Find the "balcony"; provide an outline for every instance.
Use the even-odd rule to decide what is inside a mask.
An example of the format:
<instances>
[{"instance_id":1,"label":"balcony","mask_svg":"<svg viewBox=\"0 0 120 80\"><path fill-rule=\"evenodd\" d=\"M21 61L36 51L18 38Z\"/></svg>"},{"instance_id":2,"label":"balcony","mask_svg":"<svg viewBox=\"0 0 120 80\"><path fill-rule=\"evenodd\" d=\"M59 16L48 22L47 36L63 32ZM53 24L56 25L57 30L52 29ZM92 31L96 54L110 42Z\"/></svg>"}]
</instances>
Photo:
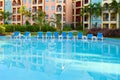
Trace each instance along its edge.
<instances>
[{"instance_id":1,"label":"balcony","mask_svg":"<svg viewBox=\"0 0 120 80\"><path fill-rule=\"evenodd\" d=\"M65 5L66 1L65 3L65 0L57 0L57 5Z\"/></svg>"},{"instance_id":2,"label":"balcony","mask_svg":"<svg viewBox=\"0 0 120 80\"><path fill-rule=\"evenodd\" d=\"M18 4L18 6L21 5L21 0L18 0L17 6Z\"/></svg>"},{"instance_id":3,"label":"balcony","mask_svg":"<svg viewBox=\"0 0 120 80\"><path fill-rule=\"evenodd\" d=\"M33 4L37 4L37 0L33 0Z\"/></svg>"},{"instance_id":4,"label":"balcony","mask_svg":"<svg viewBox=\"0 0 120 80\"><path fill-rule=\"evenodd\" d=\"M76 2L76 7L81 7L81 1L77 1L79 2Z\"/></svg>"},{"instance_id":5,"label":"balcony","mask_svg":"<svg viewBox=\"0 0 120 80\"><path fill-rule=\"evenodd\" d=\"M38 4L42 4L42 0L38 0Z\"/></svg>"},{"instance_id":6,"label":"balcony","mask_svg":"<svg viewBox=\"0 0 120 80\"><path fill-rule=\"evenodd\" d=\"M103 24L103 28L109 28L109 24Z\"/></svg>"},{"instance_id":7,"label":"balcony","mask_svg":"<svg viewBox=\"0 0 120 80\"><path fill-rule=\"evenodd\" d=\"M38 11L41 11L42 10L42 6L38 6Z\"/></svg>"},{"instance_id":8,"label":"balcony","mask_svg":"<svg viewBox=\"0 0 120 80\"><path fill-rule=\"evenodd\" d=\"M37 12L37 7L33 7L32 12Z\"/></svg>"},{"instance_id":9,"label":"balcony","mask_svg":"<svg viewBox=\"0 0 120 80\"><path fill-rule=\"evenodd\" d=\"M19 14L17 17L17 21L21 21L21 16Z\"/></svg>"},{"instance_id":10,"label":"balcony","mask_svg":"<svg viewBox=\"0 0 120 80\"><path fill-rule=\"evenodd\" d=\"M16 8L13 8L13 12L11 13L16 14Z\"/></svg>"},{"instance_id":11,"label":"balcony","mask_svg":"<svg viewBox=\"0 0 120 80\"><path fill-rule=\"evenodd\" d=\"M17 4L18 3L14 0L12 4L12 6L16 6Z\"/></svg>"},{"instance_id":12,"label":"balcony","mask_svg":"<svg viewBox=\"0 0 120 80\"><path fill-rule=\"evenodd\" d=\"M55 12L60 12L58 13L62 12L62 7L57 7L57 11Z\"/></svg>"},{"instance_id":13,"label":"balcony","mask_svg":"<svg viewBox=\"0 0 120 80\"><path fill-rule=\"evenodd\" d=\"M116 21L117 19L117 14L113 13L111 13L111 17L110 20L112 21Z\"/></svg>"},{"instance_id":14,"label":"balcony","mask_svg":"<svg viewBox=\"0 0 120 80\"><path fill-rule=\"evenodd\" d=\"M88 0L84 0L84 4L88 4L89 1Z\"/></svg>"},{"instance_id":15,"label":"balcony","mask_svg":"<svg viewBox=\"0 0 120 80\"><path fill-rule=\"evenodd\" d=\"M13 16L12 21L16 21L16 17Z\"/></svg>"},{"instance_id":16,"label":"balcony","mask_svg":"<svg viewBox=\"0 0 120 80\"><path fill-rule=\"evenodd\" d=\"M84 17L84 21L87 22L88 20L88 15L85 15Z\"/></svg>"},{"instance_id":17,"label":"balcony","mask_svg":"<svg viewBox=\"0 0 120 80\"><path fill-rule=\"evenodd\" d=\"M17 8L17 12L19 15L20 11L20 8Z\"/></svg>"},{"instance_id":18,"label":"balcony","mask_svg":"<svg viewBox=\"0 0 120 80\"><path fill-rule=\"evenodd\" d=\"M0 7L3 7L3 3L4 2L0 1Z\"/></svg>"},{"instance_id":19,"label":"balcony","mask_svg":"<svg viewBox=\"0 0 120 80\"><path fill-rule=\"evenodd\" d=\"M103 6L103 11L108 11L109 9L109 4L107 3L106 2Z\"/></svg>"},{"instance_id":20,"label":"balcony","mask_svg":"<svg viewBox=\"0 0 120 80\"><path fill-rule=\"evenodd\" d=\"M107 13L103 14L103 21L109 21L109 15L110 14Z\"/></svg>"},{"instance_id":21,"label":"balcony","mask_svg":"<svg viewBox=\"0 0 120 80\"><path fill-rule=\"evenodd\" d=\"M76 14L80 14L80 9L76 9Z\"/></svg>"},{"instance_id":22,"label":"balcony","mask_svg":"<svg viewBox=\"0 0 120 80\"><path fill-rule=\"evenodd\" d=\"M32 20L35 21L35 15L32 15Z\"/></svg>"},{"instance_id":23,"label":"balcony","mask_svg":"<svg viewBox=\"0 0 120 80\"><path fill-rule=\"evenodd\" d=\"M117 27L117 25L115 24L111 24L110 27L112 29L116 29Z\"/></svg>"},{"instance_id":24,"label":"balcony","mask_svg":"<svg viewBox=\"0 0 120 80\"><path fill-rule=\"evenodd\" d=\"M61 2L65 3L65 0L57 0L57 3L63 3Z\"/></svg>"}]
</instances>

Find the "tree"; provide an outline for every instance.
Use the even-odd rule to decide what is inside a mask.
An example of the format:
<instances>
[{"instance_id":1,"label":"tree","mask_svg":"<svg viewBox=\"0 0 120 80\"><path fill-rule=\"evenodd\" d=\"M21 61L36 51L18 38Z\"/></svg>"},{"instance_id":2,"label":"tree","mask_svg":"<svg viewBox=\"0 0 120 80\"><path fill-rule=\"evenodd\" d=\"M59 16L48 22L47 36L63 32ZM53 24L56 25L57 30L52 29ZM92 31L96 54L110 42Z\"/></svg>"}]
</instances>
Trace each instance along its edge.
<instances>
[{"instance_id":1,"label":"tree","mask_svg":"<svg viewBox=\"0 0 120 80\"><path fill-rule=\"evenodd\" d=\"M25 21L26 25L31 25L29 21L29 20L31 17L31 12L27 10L27 12L26 10L24 15L25 17Z\"/></svg>"},{"instance_id":2,"label":"tree","mask_svg":"<svg viewBox=\"0 0 120 80\"><path fill-rule=\"evenodd\" d=\"M116 13L119 11L118 2L116 0L112 0L112 1L109 5L109 11L112 10Z\"/></svg>"},{"instance_id":3,"label":"tree","mask_svg":"<svg viewBox=\"0 0 120 80\"><path fill-rule=\"evenodd\" d=\"M45 22L45 11L44 13L41 9L35 16L35 18L34 16L35 20L39 27L39 30L41 30L41 26L44 26Z\"/></svg>"},{"instance_id":4,"label":"tree","mask_svg":"<svg viewBox=\"0 0 120 80\"><path fill-rule=\"evenodd\" d=\"M82 13L79 15L89 15L90 17L90 24L91 22L91 18L92 16L95 12L95 4L90 4L86 6L82 9ZM90 26L91 28L91 23Z\"/></svg>"},{"instance_id":5,"label":"tree","mask_svg":"<svg viewBox=\"0 0 120 80\"><path fill-rule=\"evenodd\" d=\"M12 13L11 13L7 11L8 12L2 11L0 11L0 13L2 17L0 18L4 19L3 23L6 24L9 22L7 21L11 19L11 17Z\"/></svg>"},{"instance_id":6,"label":"tree","mask_svg":"<svg viewBox=\"0 0 120 80\"><path fill-rule=\"evenodd\" d=\"M25 6L21 6L19 10L19 11L22 15L22 26L23 24L23 16L25 15L26 11L26 10Z\"/></svg>"},{"instance_id":7,"label":"tree","mask_svg":"<svg viewBox=\"0 0 120 80\"><path fill-rule=\"evenodd\" d=\"M91 26L92 20L91 20L93 15L97 17L101 16L102 12L102 8L101 3L92 3L94 4L89 4L89 5L84 7L81 11L83 13L79 14L82 16L83 15L90 15L90 28Z\"/></svg>"},{"instance_id":8,"label":"tree","mask_svg":"<svg viewBox=\"0 0 120 80\"><path fill-rule=\"evenodd\" d=\"M57 26L57 28L61 31L62 31L61 26L61 15L60 14L56 14L56 18L55 22Z\"/></svg>"},{"instance_id":9,"label":"tree","mask_svg":"<svg viewBox=\"0 0 120 80\"><path fill-rule=\"evenodd\" d=\"M102 7L100 2L98 3L94 3L95 8L94 9L94 13L96 17L98 17L102 15Z\"/></svg>"}]
</instances>

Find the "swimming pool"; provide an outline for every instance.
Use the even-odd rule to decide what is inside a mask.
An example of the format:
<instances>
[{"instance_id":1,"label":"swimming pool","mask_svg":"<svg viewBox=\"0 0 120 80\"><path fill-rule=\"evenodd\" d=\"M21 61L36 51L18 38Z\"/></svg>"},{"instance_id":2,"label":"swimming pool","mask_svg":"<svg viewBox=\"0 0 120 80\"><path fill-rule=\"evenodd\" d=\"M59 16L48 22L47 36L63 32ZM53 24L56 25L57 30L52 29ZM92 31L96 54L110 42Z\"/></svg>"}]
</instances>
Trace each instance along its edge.
<instances>
[{"instance_id":1,"label":"swimming pool","mask_svg":"<svg viewBox=\"0 0 120 80\"><path fill-rule=\"evenodd\" d=\"M26 40L12 40L7 37L0 37L0 79L5 80L120 80L120 40L110 39L106 39L103 41L93 41L75 40L69 39L70 40L63 39L65 40L45 39L41 39L37 40L34 37L30 39Z\"/></svg>"}]
</instances>

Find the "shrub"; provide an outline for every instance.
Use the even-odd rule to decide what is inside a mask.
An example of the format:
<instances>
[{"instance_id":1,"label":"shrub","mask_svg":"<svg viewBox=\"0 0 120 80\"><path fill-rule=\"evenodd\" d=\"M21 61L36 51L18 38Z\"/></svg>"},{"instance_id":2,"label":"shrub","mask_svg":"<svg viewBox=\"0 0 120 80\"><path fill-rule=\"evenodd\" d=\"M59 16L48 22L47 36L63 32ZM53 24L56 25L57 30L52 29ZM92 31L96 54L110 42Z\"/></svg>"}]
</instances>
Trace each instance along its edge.
<instances>
[{"instance_id":1,"label":"shrub","mask_svg":"<svg viewBox=\"0 0 120 80\"><path fill-rule=\"evenodd\" d=\"M37 25L29 25L23 26L25 25L21 26L23 25L4 25L5 29L6 27L5 31L7 32L11 32L18 31L23 32L27 31L34 32L38 32L39 30L39 26ZM47 24L45 24L45 25L41 27L41 31L45 32L50 31L56 31L56 29L55 28L50 26Z\"/></svg>"},{"instance_id":2,"label":"shrub","mask_svg":"<svg viewBox=\"0 0 120 80\"><path fill-rule=\"evenodd\" d=\"M72 28L69 24L65 24L63 27L63 31L71 31L72 29Z\"/></svg>"},{"instance_id":3,"label":"shrub","mask_svg":"<svg viewBox=\"0 0 120 80\"><path fill-rule=\"evenodd\" d=\"M39 31L39 26L35 25L31 26L33 25L29 25L27 26L26 27L26 31L35 32Z\"/></svg>"},{"instance_id":4,"label":"shrub","mask_svg":"<svg viewBox=\"0 0 120 80\"><path fill-rule=\"evenodd\" d=\"M77 23L77 25L75 29L78 30L83 30L83 26L82 21L81 23Z\"/></svg>"},{"instance_id":5,"label":"shrub","mask_svg":"<svg viewBox=\"0 0 120 80\"><path fill-rule=\"evenodd\" d=\"M5 32L5 27L0 26L0 34L6 33Z\"/></svg>"},{"instance_id":6,"label":"shrub","mask_svg":"<svg viewBox=\"0 0 120 80\"><path fill-rule=\"evenodd\" d=\"M5 31L8 32L21 31L22 32L26 31L26 27L25 26L17 25L4 25L5 29L6 27Z\"/></svg>"},{"instance_id":7,"label":"shrub","mask_svg":"<svg viewBox=\"0 0 120 80\"><path fill-rule=\"evenodd\" d=\"M53 32L56 31L56 28L53 27L48 24L45 24L45 25L41 27L41 31L45 32L49 31Z\"/></svg>"},{"instance_id":8,"label":"shrub","mask_svg":"<svg viewBox=\"0 0 120 80\"><path fill-rule=\"evenodd\" d=\"M93 28L89 30L88 29L87 34L90 33L96 36L98 32L102 32L105 37L120 37L120 29L114 29L102 28L104 29L98 28Z\"/></svg>"}]
</instances>

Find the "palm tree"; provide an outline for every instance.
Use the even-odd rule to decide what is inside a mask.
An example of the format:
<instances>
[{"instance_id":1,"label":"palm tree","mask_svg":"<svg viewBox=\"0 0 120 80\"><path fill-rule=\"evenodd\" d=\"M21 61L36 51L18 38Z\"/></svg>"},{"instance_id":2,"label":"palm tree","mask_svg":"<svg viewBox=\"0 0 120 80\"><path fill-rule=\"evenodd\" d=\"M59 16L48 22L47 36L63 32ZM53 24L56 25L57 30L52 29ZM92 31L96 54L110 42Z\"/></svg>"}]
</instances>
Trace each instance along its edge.
<instances>
[{"instance_id":1,"label":"palm tree","mask_svg":"<svg viewBox=\"0 0 120 80\"><path fill-rule=\"evenodd\" d=\"M109 11L112 10L116 13L119 11L119 6L117 5L119 5L117 1L116 0L112 0L112 1L109 5Z\"/></svg>"},{"instance_id":2,"label":"palm tree","mask_svg":"<svg viewBox=\"0 0 120 80\"><path fill-rule=\"evenodd\" d=\"M41 30L41 26L43 26L45 21L45 11L44 13L41 9L35 16L36 17L34 17L36 22L39 26L39 30Z\"/></svg>"},{"instance_id":3,"label":"palm tree","mask_svg":"<svg viewBox=\"0 0 120 80\"><path fill-rule=\"evenodd\" d=\"M22 15L22 26L23 24L23 16L25 15L26 11L26 10L25 6L21 6L19 10L19 11Z\"/></svg>"},{"instance_id":4,"label":"palm tree","mask_svg":"<svg viewBox=\"0 0 120 80\"><path fill-rule=\"evenodd\" d=\"M89 5L84 7L81 11L82 13L79 15L85 15L83 14L90 15L90 29L92 26L91 25L92 21L93 20L91 20L93 15L95 15L97 17L101 16L102 12L102 7L100 3L92 3L94 4L89 4Z\"/></svg>"},{"instance_id":5,"label":"palm tree","mask_svg":"<svg viewBox=\"0 0 120 80\"><path fill-rule=\"evenodd\" d=\"M94 13L96 17L98 17L102 15L102 7L100 2L98 3L94 3L95 7L95 9Z\"/></svg>"},{"instance_id":6,"label":"palm tree","mask_svg":"<svg viewBox=\"0 0 120 80\"><path fill-rule=\"evenodd\" d=\"M27 10L24 15L25 17L25 22L28 22L30 25L29 21L31 16L31 12Z\"/></svg>"},{"instance_id":7,"label":"palm tree","mask_svg":"<svg viewBox=\"0 0 120 80\"><path fill-rule=\"evenodd\" d=\"M94 16L98 18L98 17L102 15L102 7L100 2L98 3L94 3ZM95 24L95 28L97 25L97 21Z\"/></svg>"},{"instance_id":8,"label":"palm tree","mask_svg":"<svg viewBox=\"0 0 120 80\"><path fill-rule=\"evenodd\" d=\"M112 12L119 15L119 18L120 16L120 2L115 1L117 0L112 0L112 1L109 5L109 11L113 11ZM119 27L120 25L120 18L119 19Z\"/></svg>"},{"instance_id":9,"label":"palm tree","mask_svg":"<svg viewBox=\"0 0 120 80\"><path fill-rule=\"evenodd\" d=\"M82 13L79 15L85 15L83 14L87 15L90 15L90 29L91 27L91 20L92 16L95 12L95 4L90 4L86 6L82 9Z\"/></svg>"},{"instance_id":10,"label":"palm tree","mask_svg":"<svg viewBox=\"0 0 120 80\"><path fill-rule=\"evenodd\" d=\"M60 14L56 14L56 18L55 22L57 26L57 28L61 31L62 31L61 26L61 15Z\"/></svg>"},{"instance_id":11,"label":"palm tree","mask_svg":"<svg viewBox=\"0 0 120 80\"><path fill-rule=\"evenodd\" d=\"M2 19L4 20L3 23L5 24L9 22L7 21L11 19L11 17L12 13L11 13L7 11L8 12L2 11L0 11L0 13L2 17Z\"/></svg>"}]
</instances>

